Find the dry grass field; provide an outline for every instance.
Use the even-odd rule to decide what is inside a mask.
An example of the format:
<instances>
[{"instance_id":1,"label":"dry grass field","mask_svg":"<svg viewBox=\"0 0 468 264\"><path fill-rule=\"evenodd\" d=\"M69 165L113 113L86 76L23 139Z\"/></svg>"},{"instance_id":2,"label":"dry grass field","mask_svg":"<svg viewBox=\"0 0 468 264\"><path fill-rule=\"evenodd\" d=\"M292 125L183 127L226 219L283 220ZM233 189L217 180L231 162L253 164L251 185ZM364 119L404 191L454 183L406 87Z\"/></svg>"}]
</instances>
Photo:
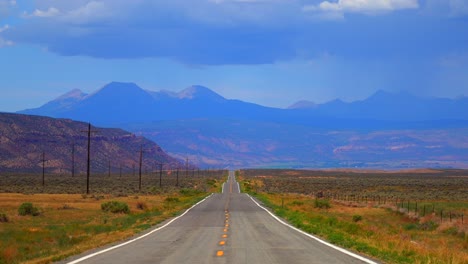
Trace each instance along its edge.
<instances>
[{"instance_id":1,"label":"dry grass field","mask_svg":"<svg viewBox=\"0 0 468 264\"><path fill-rule=\"evenodd\" d=\"M239 172L239 179L243 190L252 194L273 210L276 214L286 219L296 226L310 233L315 234L333 243L389 263L468 263L468 221L465 216L462 221L461 215L467 216L468 210L468 180L462 175L468 175L466 171L387 172L350 172L326 171L249 170ZM408 212L406 201L402 206L394 204L394 196L413 201ZM453 216L451 221L448 215L449 211L458 212L457 217ZM444 219L440 218L440 210L444 210ZM425 205L427 209L423 217L422 209ZM415 201L419 202L419 207L415 208ZM380 194L380 202L375 198ZM433 213L432 205L436 205ZM338 198L348 197L348 200ZM360 195L360 200L355 198Z\"/></svg>"},{"instance_id":2,"label":"dry grass field","mask_svg":"<svg viewBox=\"0 0 468 264\"><path fill-rule=\"evenodd\" d=\"M166 187L160 188L158 184L147 184L152 179L146 178L145 190L139 193L137 188L127 183L112 181L103 176L99 179L94 179L93 190L102 190L87 195L82 193L81 185L83 181L79 180L80 186L72 184L74 179L66 180L57 176L49 176L49 184L43 189L34 184L29 186L24 183L33 183L39 175L26 175L20 176L24 181L9 178L10 187L5 185L6 177L1 182L2 193L0 193L0 263L50 263L81 252L130 237L163 221L178 214L210 193L219 191L221 186L227 174L220 171L209 176L194 177L181 182L181 187L170 186L166 178ZM118 213L106 212L101 209L102 204L111 201L121 202L128 205L129 213ZM32 203L38 210L38 215L19 215L19 208L24 203ZM78 191L64 194L64 190L73 190L75 187ZM5 190L12 191L5 194ZM132 178L128 175L127 180Z\"/></svg>"}]
</instances>

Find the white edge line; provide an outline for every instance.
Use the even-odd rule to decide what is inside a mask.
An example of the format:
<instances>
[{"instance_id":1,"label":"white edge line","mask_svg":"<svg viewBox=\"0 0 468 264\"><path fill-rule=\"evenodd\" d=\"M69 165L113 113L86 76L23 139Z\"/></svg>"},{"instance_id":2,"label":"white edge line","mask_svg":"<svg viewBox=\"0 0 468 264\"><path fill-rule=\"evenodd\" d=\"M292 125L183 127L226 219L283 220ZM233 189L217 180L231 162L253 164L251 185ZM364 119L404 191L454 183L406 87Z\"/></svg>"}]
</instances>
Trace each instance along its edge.
<instances>
[{"instance_id":1,"label":"white edge line","mask_svg":"<svg viewBox=\"0 0 468 264\"><path fill-rule=\"evenodd\" d=\"M131 240L125 242L106 249L90 254L73 261L66 263L69 264L73 264L78 263L85 260L101 254L107 252L134 242L152 234L153 233L158 231L164 228L181 217L183 216L196 206L203 202L207 199L213 195L213 193L211 194L188 209L185 212L178 216L174 218L162 226L155 229L145 234Z\"/></svg>"},{"instance_id":2,"label":"white edge line","mask_svg":"<svg viewBox=\"0 0 468 264\"><path fill-rule=\"evenodd\" d=\"M329 243L314 236L295 227L285 222L261 205L254 200L249 194L247 194L254 203L261 208L271 215L272 217L282 224L313 239L323 244L341 252L355 258L367 263L372 264L378 264L378 263L368 259L356 254L344 249Z\"/></svg>"},{"instance_id":3,"label":"white edge line","mask_svg":"<svg viewBox=\"0 0 468 264\"><path fill-rule=\"evenodd\" d=\"M225 181L222 186L222 193L224 193L224 191Z\"/></svg>"}]
</instances>

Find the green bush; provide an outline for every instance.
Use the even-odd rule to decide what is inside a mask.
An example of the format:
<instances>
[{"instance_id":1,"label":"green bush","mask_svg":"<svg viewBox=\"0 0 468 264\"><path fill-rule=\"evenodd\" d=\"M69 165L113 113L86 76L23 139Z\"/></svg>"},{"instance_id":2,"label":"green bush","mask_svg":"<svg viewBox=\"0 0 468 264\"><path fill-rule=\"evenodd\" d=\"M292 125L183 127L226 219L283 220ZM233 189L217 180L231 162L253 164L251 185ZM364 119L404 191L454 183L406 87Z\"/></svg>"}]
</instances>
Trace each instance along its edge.
<instances>
[{"instance_id":1,"label":"green bush","mask_svg":"<svg viewBox=\"0 0 468 264\"><path fill-rule=\"evenodd\" d=\"M23 216L28 215L36 216L40 214L39 210L37 207L33 206L33 204L29 202L24 202L26 203L21 204L18 210L19 215Z\"/></svg>"},{"instance_id":2,"label":"green bush","mask_svg":"<svg viewBox=\"0 0 468 264\"><path fill-rule=\"evenodd\" d=\"M416 223L407 223L409 224L405 224L403 227L404 229L408 231L413 230L417 230L419 229L419 225Z\"/></svg>"},{"instance_id":3,"label":"green bush","mask_svg":"<svg viewBox=\"0 0 468 264\"><path fill-rule=\"evenodd\" d=\"M199 194L202 193L200 190L191 189L187 188L184 188L180 190L179 193L185 196L194 196Z\"/></svg>"},{"instance_id":4,"label":"green bush","mask_svg":"<svg viewBox=\"0 0 468 264\"><path fill-rule=\"evenodd\" d=\"M126 203L117 201L110 201L101 204L101 208L103 211L115 213L123 213L128 214L130 211L128 206Z\"/></svg>"},{"instance_id":5,"label":"green bush","mask_svg":"<svg viewBox=\"0 0 468 264\"><path fill-rule=\"evenodd\" d=\"M138 202L136 207L138 208L136 209L142 210L146 210L144 211L148 210L148 207L146 203L144 202Z\"/></svg>"},{"instance_id":6,"label":"green bush","mask_svg":"<svg viewBox=\"0 0 468 264\"><path fill-rule=\"evenodd\" d=\"M207 179L206 182L207 184L213 187L217 186L216 185L216 180L212 179Z\"/></svg>"},{"instance_id":7,"label":"green bush","mask_svg":"<svg viewBox=\"0 0 468 264\"><path fill-rule=\"evenodd\" d=\"M296 206L300 206L304 205L304 202L295 200L291 202L290 205Z\"/></svg>"},{"instance_id":8,"label":"green bush","mask_svg":"<svg viewBox=\"0 0 468 264\"><path fill-rule=\"evenodd\" d=\"M451 227L447 229L442 232L449 235L457 235L458 233L458 228L456 227Z\"/></svg>"},{"instance_id":9,"label":"green bush","mask_svg":"<svg viewBox=\"0 0 468 264\"><path fill-rule=\"evenodd\" d=\"M318 208L323 209L327 209L331 208L331 207L330 203L328 199L316 199L315 202L315 207Z\"/></svg>"},{"instance_id":10,"label":"green bush","mask_svg":"<svg viewBox=\"0 0 468 264\"><path fill-rule=\"evenodd\" d=\"M352 218L353 222L358 222L362 220L364 218L360 215L353 215Z\"/></svg>"},{"instance_id":11,"label":"green bush","mask_svg":"<svg viewBox=\"0 0 468 264\"><path fill-rule=\"evenodd\" d=\"M180 202L179 198L175 197L168 197L164 200L167 202Z\"/></svg>"},{"instance_id":12,"label":"green bush","mask_svg":"<svg viewBox=\"0 0 468 264\"><path fill-rule=\"evenodd\" d=\"M422 230L429 231L433 231L437 229L439 225L435 222L433 221L430 221L420 224L420 229Z\"/></svg>"},{"instance_id":13,"label":"green bush","mask_svg":"<svg viewBox=\"0 0 468 264\"><path fill-rule=\"evenodd\" d=\"M4 222L3 223L9 222L9 220L6 214L4 213L0 213L0 223Z\"/></svg>"}]
</instances>

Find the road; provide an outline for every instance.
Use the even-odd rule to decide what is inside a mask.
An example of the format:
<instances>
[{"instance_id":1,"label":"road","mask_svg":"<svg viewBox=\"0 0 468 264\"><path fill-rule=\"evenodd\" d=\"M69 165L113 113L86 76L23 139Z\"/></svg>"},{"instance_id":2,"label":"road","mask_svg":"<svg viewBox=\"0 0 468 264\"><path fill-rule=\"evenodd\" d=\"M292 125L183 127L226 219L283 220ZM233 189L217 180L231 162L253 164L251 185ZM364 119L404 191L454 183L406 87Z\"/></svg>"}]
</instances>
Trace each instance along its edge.
<instances>
[{"instance_id":1,"label":"road","mask_svg":"<svg viewBox=\"0 0 468 264\"><path fill-rule=\"evenodd\" d=\"M321 243L281 223L260 207L246 194L241 194L233 172L230 172L228 180L223 186L223 194L214 194L182 216L163 228L144 237L117 248L92 256L85 256L86 259L80 260L81 256L74 257L76 263L129 263L133 264L148 263L287 263L365 263L365 262Z\"/></svg>"}]
</instances>

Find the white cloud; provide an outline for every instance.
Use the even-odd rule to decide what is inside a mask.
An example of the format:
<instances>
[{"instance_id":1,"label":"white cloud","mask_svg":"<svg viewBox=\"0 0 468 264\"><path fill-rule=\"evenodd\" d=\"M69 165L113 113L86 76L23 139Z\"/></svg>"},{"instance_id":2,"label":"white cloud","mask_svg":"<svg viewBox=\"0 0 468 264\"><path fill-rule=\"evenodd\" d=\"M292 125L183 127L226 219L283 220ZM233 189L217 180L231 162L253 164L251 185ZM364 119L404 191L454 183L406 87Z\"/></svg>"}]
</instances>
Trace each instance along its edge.
<instances>
[{"instance_id":1,"label":"white cloud","mask_svg":"<svg viewBox=\"0 0 468 264\"><path fill-rule=\"evenodd\" d=\"M338 14L351 13L361 13L370 15L374 15L384 13L400 10L407 9L415 9L419 8L418 0L339 0L336 2L324 1L317 5L307 5L303 7L303 11L309 11L317 13L322 13L329 14L328 17L335 13L334 17L343 17Z\"/></svg>"},{"instance_id":2,"label":"white cloud","mask_svg":"<svg viewBox=\"0 0 468 264\"><path fill-rule=\"evenodd\" d=\"M215 4L230 3L263 3L276 2L285 1L283 0L207 0L210 2L217 3Z\"/></svg>"},{"instance_id":3,"label":"white cloud","mask_svg":"<svg viewBox=\"0 0 468 264\"><path fill-rule=\"evenodd\" d=\"M0 36L0 49L1 47L10 46L14 44L12 41L6 40L1 37L1 34ZM0 34L5 31L9 29L9 25L5 25L2 27L0 27Z\"/></svg>"},{"instance_id":4,"label":"white cloud","mask_svg":"<svg viewBox=\"0 0 468 264\"><path fill-rule=\"evenodd\" d=\"M5 40L0 37L0 48L8 46L12 46L14 43L11 41Z\"/></svg>"},{"instance_id":5,"label":"white cloud","mask_svg":"<svg viewBox=\"0 0 468 264\"><path fill-rule=\"evenodd\" d=\"M109 2L99 1L88 1L79 6L73 5L74 6L60 5L59 3L60 8L53 6L46 7L45 9L37 9L30 13L24 13L23 16L25 18L42 18L55 19L58 23L83 24L95 22L105 18L111 17L118 14L118 12L122 10L122 7L110 6Z\"/></svg>"},{"instance_id":6,"label":"white cloud","mask_svg":"<svg viewBox=\"0 0 468 264\"><path fill-rule=\"evenodd\" d=\"M423 7L423 11L427 14L438 16L446 16L453 17L468 16L468 0L426 0Z\"/></svg>"},{"instance_id":7,"label":"white cloud","mask_svg":"<svg viewBox=\"0 0 468 264\"><path fill-rule=\"evenodd\" d=\"M449 0L450 7L451 11L451 15L457 16L468 15L468 1L466 0Z\"/></svg>"},{"instance_id":8,"label":"white cloud","mask_svg":"<svg viewBox=\"0 0 468 264\"><path fill-rule=\"evenodd\" d=\"M7 30L8 28L9 30L9 25L5 25L2 27L0 27L0 33Z\"/></svg>"},{"instance_id":9,"label":"white cloud","mask_svg":"<svg viewBox=\"0 0 468 264\"><path fill-rule=\"evenodd\" d=\"M53 7L48 7L50 8L45 11L44 11L37 9L31 14L31 16L38 17L54 17L60 14L60 12L57 8Z\"/></svg>"},{"instance_id":10,"label":"white cloud","mask_svg":"<svg viewBox=\"0 0 468 264\"><path fill-rule=\"evenodd\" d=\"M9 15L10 10L12 7L16 6L16 1L14 0L0 0L0 19Z\"/></svg>"},{"instance_id":11,"label":"white cloud","mask_svg":"<svg viewBox=\"0 0 468 264\"><path fill-rule=\"evenodd\" d=\"M103 18L111 16L109 10L104 2L92 1L77 9L73 10L69 12L65 15L65 20L72 22L80 23L84 23Z\"/></svg>"}]
</instances>

